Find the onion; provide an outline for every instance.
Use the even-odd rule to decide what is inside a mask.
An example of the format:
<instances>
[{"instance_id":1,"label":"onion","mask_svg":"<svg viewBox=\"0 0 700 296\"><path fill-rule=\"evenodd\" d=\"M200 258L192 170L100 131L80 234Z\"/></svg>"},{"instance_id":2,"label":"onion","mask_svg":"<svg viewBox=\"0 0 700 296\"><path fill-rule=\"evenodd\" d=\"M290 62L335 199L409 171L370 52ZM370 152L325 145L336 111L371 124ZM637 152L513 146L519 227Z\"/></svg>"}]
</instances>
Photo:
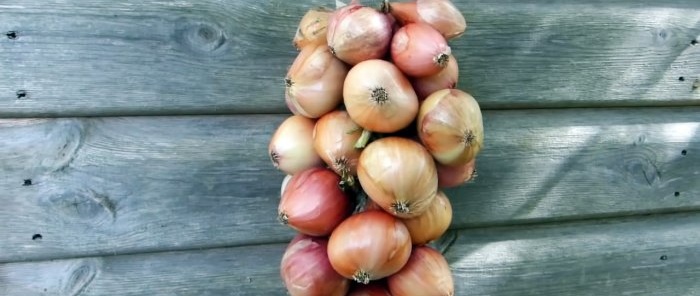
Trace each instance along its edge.
<instances>
[{"instance_id":1,"label":"onion","mask_svg":"<svg viewBox=\"0 0 700 296\"><path fill-rule=\"evenodd\" d=\"M343 95L346 108L352 120L365 129L375 132L384 133L396 132L408 126L415 118L419 107L416 94L409 81L395 65L387 61L375 59L362 62L351 68L344 83Z\"/></svg>"},{"instance_id":2,"label":"onion","mask_svg":"<svg viewBox=\"0 0 700 296\"><path fill-rule=\"evenodd\" d=\"M454 284L451 271L445 258L437 251L427 246L415 247L408 262L401 271L391 276L387 280L391 295L396 296L416 296L437 295L454 296Z\"/></svg>"},{"instance_id":3,"label":"onion","mask_svg":"<svg viewBox=\"0 0 700 296\"><path fill-rule=\"evenodd\" d=\"M411 218L419 216L427 210L437 194L438 186L435 162L422 145L415 141L399 137L385 137L370 143L361 154L358 166L358 178L362 187L371 199L388 212L400 218Z\"/></svg>"},{"instance_id":4,"label":"onion","mask_svg":"<svg viewBox=\"0 0 700 296\"><path fill-rule=\"evenodd\" d=\"M458 89L445 89L432 94L422 103L418 117L418 132L422 143L439 163L451 166L465 165L477 156L483 146L484 136L482 114L478 102L469 94Z\"/></svg>"},{"instance_id":5,"label":"onion","mask_svg":"<svg viewBox=\"0 0 700 296\"><path fill-rule=\"evenodd\" d=\"M427 211L415 218L403 220L411 235L413 245L423 245L431 242L441 237L448 229L452 221L452 208L449 200L445 194L441 191L439 191Z\"/></svg>"},{"instance_id":6,"label":"onion","mask_svg":"<svg viewBox=\"0 0 700 296\"><path fill-rule=\"evenodd\" d=\"M286 190L287 187L289 182L293 176L291 175L286 175L282 182L280 190L280 197L283 195Z\"/></svg>"},{"instance_id":7,"label":"onion","mask_svg":"<svg viewBox=\"0 0 700 296\"><path fill-rule=\"evenodd\" d=\"M404 26L395 33L391 45L391 54L394 64L404 73L409 76L418 77L423 77L437 74L446 67L451 56L451 49L442 35L429 25L421 23L412 23Z\"/></svg>"},{"instance_id":8,"label":"onion","mask_svg":"<svg viewBox=\"0 0 700 296\"><path fill-rule=\"evenodd\" d=\"M287 174L292 175L309 168L323 165L323 161L317 154L313 147L313 140L312 135L315 124L315 120L310 119L297 115L293 115L284 120L278 127L271 139L268 148L268 154L275 167Z\"/></svg>"},{"instance_id":9,"label":"onion","mask_svg":"<svg viewBox=\"0 0 700 296\"><path fill-rule=\"evenodd\" d=\"M354 122L346 111L337 110L323 116L318 120L313 133L314 143L314 147L316 151L328 166L340 176L344 182L348 182L352 185L356 171L357 164L361 151L353 147L362 134L362 128Z\"/></svg>"},{"instance_id":10,"label":"onion","mask_svg":"<svg viewBox=\"0 0 700 296\"><path fill-rule=\"evenodd\" d=\"M453 39L459 37L466 31L467 25L463 14L457 8L451 0L415 0L410 2L392 2L389 9L391 14L395 17L397 21L403 24L419 22L428 24L437 30L447 39Z\"/></svg>"},{"instance_id":11,"label":"onion","mask_svg":"<svg viewBox=\"0 0 700 296\"><path fill-rule=\"evenodd\" d=\"M293 39L293 44L297 49L301 49L307 46L320 45L327 45L327 32L328 20L333 11L334 10L324 7L317 7L308 10L301 19Z\"/></svg>"},{"instance_id":12,"label":"onion","mask_svg":"<svg viewBox=\"0 0 700 296\"><path fill-rule=\"evenodd\" d=\"M362 212L351 216L344 221L334 230L329 239L328 254L331 264L338 273L357 282L366 284L373 280L385 278L397 272L404 266L410 255L412 247L410 235L406 227L402 222L386 212L374 210Z\"/></svg>"},{"instance_id":13,"label":"onion","mask_svg":"<svg viewBox=\"0 0 700 296\"><path fill-rule=\"evenodd\" d=\"M362 284L363 285L355 285L355 287L352 287L348 295L349 296L393 296L389 293L388 289L383 281L379 282L380 281L370 282L370 283L366 285Z\"/></svg>"},{"instance_id":14,"label":"onion","mask_svg":"<svg viewBox=\"0 0 700 296\"><path fill-rule=\"evenodd\" d=\"M388 51L393 31L393 18L373 8L360 5L357 0L353 0L350 4L335 11L330 17L327 35L327 43L333 54L341 60L351 65L354 65L366 60L383 58Z\"/></svg>"},{"instance_id":15,"label":"onion","mask_svg":"<svg viewBox=\"0 0 700 296\"><path fill-rule=\"evenodd\" d=\"M295 296L344 296L348 292L350 285L350 281L338 274L332 267L328 259L327 252L328 240L324 238L319 238L298 234L287 247L281 261L280 274L290 295Z\"/></svg>"},{"instance_id":16,"label":"onion","mask_svg":"<svg viewBox=\"0 0 700 296\"><path fill-rule=\"evenodd\" d=\"M476 177L476 159L473 159L465 165L453 166L448 166L437 163L438 180L438 186L441 188L450 188L459 186L464 184Z\"/></svg>"},{"instance_id":17,"label":"onion","mask_svg":"<svg viewBox=\"0 0 700 296\"><path fill-rule=\"evenodd\" d=\"M338 186L340 177L331 170L324 168L313 168L294 175L290 181L280 201L278 212L278 219L283 223L304 234L315 236L325 236L330 234L344 219L350 215L353 208L350 200Z\"/></svg>"},{"instance_id":18,"label":"onion","mask_svg":"<svg viewBox=\"0 0 700 296\"><path fill-rule=\"evenodd\" d=\"M382 8L383 11L388 11L394 18L397 23L401 26L412 23L420 22L420 18L416 10L416 4L415 0L408 2L392 2L384 1Z\"/></svg>"},{"instance_id":19,"label":"onion","mask_svg":"<svg viewBox=\"0 0 700 296\"><path fill-rule=\"evenodd\" d=\"M287 105L294 114L301 115L310 118L317 118L336 108L342 101L342 94L343 82L349 69L344 63L333 56L325 45L306 46L297 56L289 70L285 79L286 90L285 97Z\"/></svg>"},{"instance_id":20,"label":"onion","mask_svg":"<svg viewBox=\"0 0 700 296\"><path fill-rule=\"evenodd\" d=\"M454 56L450 55L448 62L446 67L436 74L424 77L412 78L412 85L418 97L421 102L430 95L438 90L447 89L452 89L456 87L459 79L459 69L457 60Z\"/></svg>"}]
</instances>

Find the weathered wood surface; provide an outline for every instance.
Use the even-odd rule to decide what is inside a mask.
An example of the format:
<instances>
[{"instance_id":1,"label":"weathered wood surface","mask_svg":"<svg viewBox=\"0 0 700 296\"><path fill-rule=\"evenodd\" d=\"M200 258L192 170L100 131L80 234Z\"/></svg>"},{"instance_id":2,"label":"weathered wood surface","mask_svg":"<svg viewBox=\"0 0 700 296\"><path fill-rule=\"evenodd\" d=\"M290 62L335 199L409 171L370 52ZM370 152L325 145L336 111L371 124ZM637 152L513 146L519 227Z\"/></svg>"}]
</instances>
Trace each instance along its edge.
<instances>
[{"instance_id":1,"label":"weathered wood surface","mask_svg":"<svg viewBox=\"0 0 700 296\"><path fill-rule=\"evenodd\" d=\"M0 222L0 262L91 256L282 242L289 239L293 233L275 220L282 174L274 169L266 153L270 135L286 115L238 115L234 116L72 118L56 119L0 119ZM453 228L563 220L657 212L700 210L700 138L699 107L683 108L663 108L503 111L485 111L486 146L478 161L479 176L475 183L448 191L454 210ZM32 239L35 234L41 234L41 239Z\"/></svg>"},{"instance_id":2,"label":"weathered wood surface","mask_svg":"<svg viewBox=\"0 0 700 296\"><path fill-rule=\"evenodd\" d=\"M0 117L77 116L168 114L268 113L287 112L283 103L283 78L296 53L290 42L299 19L307 9L319 5L333 6L335 1L192 1L88 0L79 2L25 0L0 3L0 32L8 32L0 41ZM690 43L700 37L700 2L693 0L661 1L589 1L582 3L560 0L543 3L526 0L477 1L473 0L456 0L457 7L465 13L470 26L466 35L452 43L455 56L460 60L461 76L459 87L473 93L486 109L505 108L600 106L700 105L700 90L691 87L700 77L700 47Z\"/></svg>"},{"instance_id":3,"label":"weathered wood surface","mask_svg":"<svg viewBox=\"0 0 700 296\"><path fill-rule=\"evenodd\" d=\"M593 221L529 227L478 229L458 232L456 241L446 254L460 291L457 295L672 295L699 295L700 289L697 280L700 275L700 239L699 234L700 216L696 213L686 215L668 215L639 219Z\"/></svg>"},{"instance_id":4,"label":"weathered wood surface","mask_svg":"<svg viewBox=\"0 0 700 296\"><path fill-rule=\"evenodd\" d=\"M693 213L578 222L553 225L521 226L457 231L452 245L445 254L455 277L456 295L697 295L700 291L697 280L700 275L700 215ZM279 274L279 263L286 244L195 251L86 258L41 262L0 264L0 294L29 296L42 295L68 296L83 295L209 295L286 295Z\"/></svg>"}]
</instances>

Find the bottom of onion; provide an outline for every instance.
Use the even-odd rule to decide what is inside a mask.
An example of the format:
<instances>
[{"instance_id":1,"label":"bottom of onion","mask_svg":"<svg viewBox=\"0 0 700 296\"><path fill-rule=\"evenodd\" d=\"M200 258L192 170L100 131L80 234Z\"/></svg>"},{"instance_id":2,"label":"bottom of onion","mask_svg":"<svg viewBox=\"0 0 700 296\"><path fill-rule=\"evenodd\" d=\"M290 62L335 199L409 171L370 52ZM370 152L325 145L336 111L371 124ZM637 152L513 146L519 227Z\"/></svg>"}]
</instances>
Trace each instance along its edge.
<instances>
[{"instance_id":1,"label":"bottom of onion","mask_svg":"<svg viewBox=\"0 0 700 296\"><path fill-rule=\"evenodd\" d=\"M287 225L288 223L288 215L284 212L280 212L278 215L277 220L282 224Z\"/></svg>"},{"instance_id":2,"label":"bottom of onion","mask_svg":"<svg viewBox=\"0 0 700 296\"><path fill-rule=\"evenodd\" d=\"M476 135L471 130L467 130L464 134L462 140L466 147L469 147L473 145L476 139Z\"/></svg>"},{"instance_id":3,"label":"bottom of onion","mask_svg":"<svg viewBox=\"0 0 700 296\"><path fill-rule=\"evenodd\" d=\"M435 63L441 68L445 68L447 65L449 61L449 55L444 53L442 53L435 57Z\"/></svg>"},{"instance_id":4,"label":"bottom of onion","mask_svg":"<svg viewBox=\"0 0 700 296\"><path fill-rule=\"evenodd\" d=\"M358 270L353 276L353 280L354 280L359 283L365 284L369 284L371 277L369 273L363 270Z\"/></svg>"},{"instance_id":5,"label":"bottom of onion","mask_svg":"<svg viewBox=\"0 0 700 296\"><path fill-rule=\"evenodd\" d=\"M410 206L408 202L406 201L397 201L399 202L392 203L391 208L392 211L397 214L406 214L410 213Z\"/></svg>"}]
</instances>

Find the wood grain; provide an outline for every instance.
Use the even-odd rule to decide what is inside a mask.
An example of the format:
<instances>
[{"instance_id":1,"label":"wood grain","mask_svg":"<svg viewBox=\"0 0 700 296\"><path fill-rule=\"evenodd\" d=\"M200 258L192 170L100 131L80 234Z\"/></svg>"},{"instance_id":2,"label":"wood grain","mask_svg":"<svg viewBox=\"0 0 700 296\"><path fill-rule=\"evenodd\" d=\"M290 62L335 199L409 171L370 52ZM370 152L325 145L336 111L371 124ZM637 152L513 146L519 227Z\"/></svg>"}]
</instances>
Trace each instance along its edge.
<instances>
[{"instance_id":1,"label":"wood grain","mask_svg":"<svg viewBox=\"0 0 700 296\"><path fill-rule=\"evenodd\" d=\"M0 294L5 295L41 296L134 295L200 295L204 296L227 295L286 295L279 273L279 265L285 245L272 245L182 252L143 254L128 256L114 256L48 261L32 263L0 264Z\"/></svg>"},{"instance_id":2,"label":"wood grain","mask_svg":"<svg viewBox=\"0 0 700 296\"><path fill-rule=\"evenodd\" d=\"M456 295L688 295L697 295L700 291L697 280L700 275L699 261L698 213L684 215L667 215L639 219L605 220L548 225L482 229L459 231L456 239L445 255L451 265L459 291Z\"/></svg>"},{"instance_id":3,"label":"wood grain","mask_svg":"<svg viewBox=\"0 0 700 296\"><path fill-rule=\"evenodd\" d=\"M700 222L700 215L695 214L678 214L533 226L523 226L455 231L454 241L445 254L452 270L455 281L456 295L660 295L664 296L693 295L700 293L697 283L700 272L700 238L697 226ZM42 295L71 296L128 295L286 295L279 274L279 264L286 244L119 256L114 256L35 262L0 264L0 294L7 295L37 296Z\"/></svg>"},{"instance_id":4,"label":"wood grain","mask_svg":"<svg viewBox=\"0 0 700 296\"><path fill-rule=\"evenodd\" d=\"M160 117L30 120L5 120L0 122L0 138L13 140L0 143L0 198L5 205L0 209L1 261L68 256L154 251L169 248L175 249L277 241L290 235L288 229L277 224L275 218L282 175L277 173L267 156L267 145L272 131L283 117L279 116L242 116L216 117ZM34 234L40 234L42 239L32 240Z\"/></svg>"},{"instance_id":5,"label":"wood grain","mask_svg":"<svg viewBox=\"0 0 700 296\"><path fill-rule=\"evenodd\" d=\"M551 219L617 215L625 215L630 213L675 211L679 209L699 209L700 183L700 153L696 152L700 143L700 114L696 108L678 109L628 109L537 111L533 110L514 113L507 111L486 112L484 116L486 149L477 158L477 178L470 184L446 191L456 209L453 224L458 227L531 222Z\"/></svg>"},{"instance_id":6,"label":"wood grain","mask_svg":"<svg viewBox=\"0 0 700 296\"><path fill-rule=\"evenodd\" d=\"M334 1L311 0L302 2L292 1L122 1L92 0L75 3L29 0L18 4L0 4L0 32L14 32L0 42L0 117L87 116L185 114L287 113L283 95L283 79L296 54L290 44L298 21L307 9L319 5L334 6ZM456 4L469 21L468 33L450 43L460 64L460 88L475 95L485 109L612 106L700 105L700 92L692 85L700 76L700 46L692 46L691 41L700 37L700 2L692 0L662 1L587 1L581 4L563 0L547 1L547 5L527 0L504 0L494 1L456 0Z\"/></svg>"},{"instance_id":7,"label":"wood grain","mask_svg":"<svg viewBox=\"0 0 700 296\"><path fill-rule=\"evenodd\" d=\"M274 169L267 155L267 144L275 128L286 115L237 115L231 116L136 117L38 119L0 119L0 199L4 205L0 209L0 262L217 247L280 242L290 238L294 234L275 220L282 173ZM484 111L486 146L477 163L479 175L475 183L447 191L454 207L453 228L458 228L564 220L658 212L700 210L700 125L697 121L700 108L683 108L663 108L502 111Z\"/></svg>"}]
</instances>

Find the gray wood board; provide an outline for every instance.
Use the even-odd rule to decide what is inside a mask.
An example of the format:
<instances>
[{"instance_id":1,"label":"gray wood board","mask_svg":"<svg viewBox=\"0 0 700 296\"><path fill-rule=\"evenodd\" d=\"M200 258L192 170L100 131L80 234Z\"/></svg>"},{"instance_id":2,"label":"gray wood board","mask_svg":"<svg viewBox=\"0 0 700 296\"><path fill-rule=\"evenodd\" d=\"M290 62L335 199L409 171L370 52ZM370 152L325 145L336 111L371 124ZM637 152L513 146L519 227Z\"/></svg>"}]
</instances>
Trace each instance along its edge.
<instances>
[{"instance_id":1,"label":"gray wood board","mask_svg":"<svg viewBox=\"0 0 700 296\"><path fill-rule=\"evenodd\" d=\"M0 262L159 251L279 242L290 238L293 232L275 221L282 173L274 169L267 155L267 145L276 126L284 119L285 115L239 115L235 116L124 117L70 119L12 119L0 120L0 212ZM561 220L655 212L700 210L700 136L699 108L637 108L572 110L488 111L484 113L486 146L477 163L479 176L474 183L447 191L454 209L453 228ZM32 240L39 233L43 239Z\"/></svg>"},{"instance_id":2,"label":"gray wood board","mask_svg":"<svg viewBox=\"0 0 700 296\"><path fill-rule=\"evenodd\" d=\"M445 255L452 269L457 295L696 295L700 292L697 279L700 275L700 240L698 228L700 216L696 213L579 222L547 225L477 229L456 231L449 238L452 242ZM29 296L50 295L62 296L95 295L286 295L279 274L279 263L286 244L270 245L119 256L112 256L36 262L0 264L0 294Z\"/></svg>"},{"instance_id":3,"label":"gray wood board","mask_svg":"<svg viewBox=\"0 0 700 296\"><path fill-rule=\"evenodd\" d=\"M0 32L15 32L15 39L0 38L0 117L87 116L184 114L285 113L283 79L296 54L290 43L298 21L307 9L319 5L334 6L334 1L136 1L91 0L74 3L28 0L20 3L0 4ZM700 2L694 0L660 1L547 1L546 5L528 0L473 1L457 0L456 4L468 19L469 29L465 35L451 43L461 69L459 87L474 94L485 109L545 107L699 105L700 91L691 87L700 76L700 46L691 46L691 41L700 37Z\"/></svg>"}]
</instances>

